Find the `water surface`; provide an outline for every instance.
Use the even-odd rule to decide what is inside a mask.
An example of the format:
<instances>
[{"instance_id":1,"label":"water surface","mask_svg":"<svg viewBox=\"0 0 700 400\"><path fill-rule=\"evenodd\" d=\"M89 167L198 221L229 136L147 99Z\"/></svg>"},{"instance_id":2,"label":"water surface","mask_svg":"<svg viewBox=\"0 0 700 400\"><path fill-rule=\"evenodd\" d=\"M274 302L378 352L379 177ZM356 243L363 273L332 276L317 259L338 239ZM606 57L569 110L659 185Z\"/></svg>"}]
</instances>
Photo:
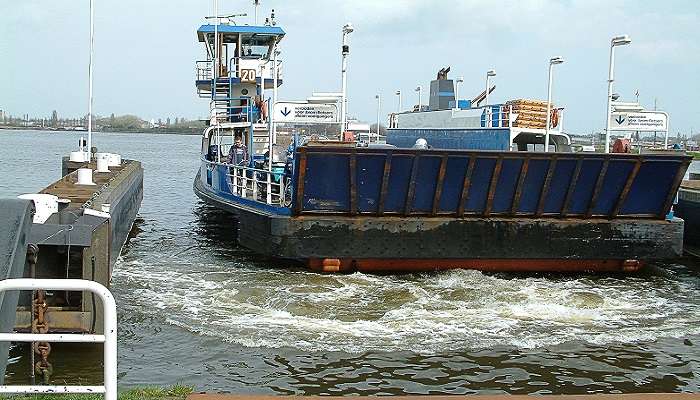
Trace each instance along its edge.
<instances>
[{"instance_id":1,"label":"water surface","mask_svg":"<svg viewBox=\"0 0 700 400\"><path fill-rule=\"evenodd\" d=\"M119 305L119 386L194 384L199 390L287 394L592 393L700 391L700 267L688 259L672 265L656 265L635 275L484 274L473 270L396 276L351 275L322 275L261 257L236 245L233 217L201 203L190 189L198 163L199 136L131 134L97 134L93 140L101 151L120 152L124 157L142 160L145 170L145 196L134 234L117 263L112 289ZM0 130L0 197L41 190L60 175L60 157L74 148L80 134ZM100 351L84 354L80 346L56 345L52 354L56 382L93 383L101 380ZM9 373L11 383L26 383L27 350L15 347Z\"/></svg>"}]
</instances>

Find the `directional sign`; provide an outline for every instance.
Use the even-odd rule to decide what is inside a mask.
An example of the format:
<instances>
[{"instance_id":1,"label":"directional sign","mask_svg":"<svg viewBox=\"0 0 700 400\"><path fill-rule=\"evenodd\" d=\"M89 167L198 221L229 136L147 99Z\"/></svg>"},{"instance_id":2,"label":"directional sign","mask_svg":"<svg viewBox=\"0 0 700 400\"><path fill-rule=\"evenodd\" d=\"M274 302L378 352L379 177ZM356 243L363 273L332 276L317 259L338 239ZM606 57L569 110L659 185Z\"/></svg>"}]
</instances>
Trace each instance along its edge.
<instances>
[{"instance_id":1,"label":"directional sign","mask_svg":"<svg viewBox=\"0 0 700 400\"><path fill-rule=\"evenodd\" d=\"M275 122L300 122L304 123L313 122L338 122L338 112L336 104L313 104L305 103L279 102L274 105L274 113L273 118Z\"/></svg>"},{"instance_id":2,"label":"directional sign","mask_svg":"<svg viewBox=\"0 0 700 400\"><path fill-rule=\"evenodd\" d=\"M612 112L610 121L611 131L667 131L668 127L668 118L666 114L661 112Z\"/></svg>"}]
</instances>

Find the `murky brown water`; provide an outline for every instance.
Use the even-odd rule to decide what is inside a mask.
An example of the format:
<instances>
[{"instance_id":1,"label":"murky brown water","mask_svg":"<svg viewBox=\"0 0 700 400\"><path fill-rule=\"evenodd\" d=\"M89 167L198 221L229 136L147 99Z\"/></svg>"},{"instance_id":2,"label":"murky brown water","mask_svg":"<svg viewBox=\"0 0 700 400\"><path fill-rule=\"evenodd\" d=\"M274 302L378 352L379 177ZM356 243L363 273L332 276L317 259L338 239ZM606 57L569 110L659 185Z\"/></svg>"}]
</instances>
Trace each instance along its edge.
<instances>
[{"instance_id":1,"label":"murky brown water","mask_svg":"<svg viewBox=\"0 0 700 400\"><path fill-rule=\"evenodd\" d=\"M592 393L700 391L700 267L688 260L672 265L659 265L633 276L483 274L472 270L398 276L346 275L319 275L262 258L236 246L232 218L199 202L190 189L197 163L199 138L192 136L114 134L94 138L98 147L142 160L146 171L145 196L136 232L117 265L112 288L119 304L119 362L121 387L190 383L199 389L243 393L317 394L508 393ZM0 131L0 196L38 190L59 176L59 157L71 150L79 135ZM53 352L56 382L94 382L101 377L99 348L87 355L79 350L83 347L57 345ZM16 347L9 382L26 383L26 351ZM30 159L34 166L32 174L24 178L14 177ZM15 151L32 142L34 154Z\"/></svg>"}]
</instances>

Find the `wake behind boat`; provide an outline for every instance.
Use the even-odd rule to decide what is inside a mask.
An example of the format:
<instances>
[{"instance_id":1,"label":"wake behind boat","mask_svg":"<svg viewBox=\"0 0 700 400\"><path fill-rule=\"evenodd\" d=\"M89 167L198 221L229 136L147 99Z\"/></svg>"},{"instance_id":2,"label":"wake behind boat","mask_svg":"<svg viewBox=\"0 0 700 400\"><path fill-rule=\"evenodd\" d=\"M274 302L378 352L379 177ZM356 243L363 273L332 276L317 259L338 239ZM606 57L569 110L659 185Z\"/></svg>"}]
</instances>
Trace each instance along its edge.
<instances>
[{"instance_id":1,"label":"wake behind boat","mask_svg":"<svg viewBox=\"0 0 700 400\"><path fill-rule=\"evenodd\" d=\"M445 69L431 84L430 103L411 112L392 114L386 140L369 134L367 142L348 130L345 92L317 94L303 101L279 102L276 93L283 81L278 48L286 33L274 22L274 13L263 26L224 24L202 25L198 31L198 40L205 45L207 60L197 62L197 89L200 96L210 100L210 125L202 134L201 165L194 182L194 192L206 202L237 215L240 244L264 255L301 261L313 269L328 272L349 271L394 272L465 268L495 271L635 271L647 261L675 258L682 253L683 221L668 214L691 157L675 154L652 155L573 153L560 121L564 110L546 102L515 100L502 104L488 104L489 87L471 103L459 99ZM350 51L345 38L353 29L348 24L343 31L343 71Z\"/></svg>"}]
</instances>

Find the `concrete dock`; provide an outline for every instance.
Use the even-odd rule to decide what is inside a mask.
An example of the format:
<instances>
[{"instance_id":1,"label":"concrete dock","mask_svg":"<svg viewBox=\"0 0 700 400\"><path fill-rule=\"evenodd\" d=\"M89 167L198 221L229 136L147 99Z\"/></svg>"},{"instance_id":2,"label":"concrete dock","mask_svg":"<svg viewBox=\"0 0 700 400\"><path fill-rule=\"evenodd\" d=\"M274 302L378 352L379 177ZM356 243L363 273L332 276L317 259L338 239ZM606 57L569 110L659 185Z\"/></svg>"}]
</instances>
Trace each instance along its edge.
<instances>
[{"instance_id":1,"label":"concrete dock","mask_svg":"<svg viewBox=\"0 0 700 400\"><path fill-rule=\"evenodd\" d=\"M35 272L26 267L24 277L49 278L72 278L93 280L109 288L113 268L121 249L127 238L137 214L143 197L143 170L139 161L127 160L109 168L109 172L93 172L93 185L78 185L78 168L96 169L95 163L76 163L63 159L62 170L67 174L38 193L56 196L59 202L59 210L42 222L35 221L32 225L28 241L37 245L39 249ZM90 294L62 292L47 292L46 303L46 321L51 332L101 332L101 319L98 305ZM32 327L32 304L29 293L22 293L17 311L15 329L19 331L29 331Z\"/></svg>"}]
</instances>

